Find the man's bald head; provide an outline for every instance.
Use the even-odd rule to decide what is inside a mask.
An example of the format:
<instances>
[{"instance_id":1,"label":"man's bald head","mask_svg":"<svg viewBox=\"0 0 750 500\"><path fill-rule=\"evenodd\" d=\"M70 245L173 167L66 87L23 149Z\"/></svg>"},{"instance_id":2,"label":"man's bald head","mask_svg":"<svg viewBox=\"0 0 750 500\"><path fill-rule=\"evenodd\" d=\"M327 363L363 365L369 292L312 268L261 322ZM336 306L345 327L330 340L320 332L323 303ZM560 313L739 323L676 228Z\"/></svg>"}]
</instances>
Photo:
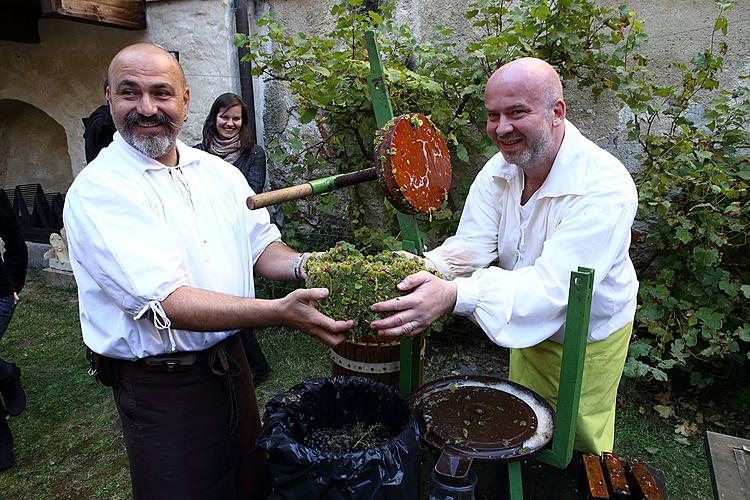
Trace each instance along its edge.
<instances>
[{"instance_id":1,"label":"man's bald head","mask_svg":"<svg viewBox=\"0 0 750 500\"><path fill-rule=\"evenodd\" d=\"M494 72L488 81L487 89L500 85L516 85L524 88L533 96L541 100L549 106L553 105L556 101L563 98L563 90L560 78L556 71L550 64L543 60L531 57L523 57L510 62L502 66Z\"/></svg>"},{"instance_id":2,"label":"man's bald head","mask_svg":"<svg viewBox=\"0 0 750 500\"><path fill-rule=\"evenodd\" d=\"M178 61L168 52L155 44L139 43L124 48L117 53L110 64L108 72L109 85L105 93L116 128L126 142L147 156L170 166L175 165L178 159L176 148L177 136L187 116L190 98L183 71Z\"/></svg>"},{"instance_id":3,"label":"man's bald head","mask_svg":"<svg viewBox=\"0 0 750 500\"><path fill-rule=\"evenodd\" d=\"M183 89L187 86L185 75L182 67L178 60L163 48L155 44L149 43L138 43L126 47L120 50L113 58L108 69L108 81L112 82L112 70L119 68L122 64L132 60L154 60L154 58L163 60L167 66L172 66L178 71Z\"/></svg>"},{"instance_id":4,"label":"man's bald head","mask_svg":"<svg viewBox=\"0 0 750 500\"><path fill-rule=\"evenodd\" d=\"M502 66L491 75L485 90L485 106L487 113L487 134L501 151L506 161L521 168L527 176L541 185L550 169L564 137L565 105L562 96L562 85L556 71L546 62L535 58L525 57L513 61Z\"/></svg>"}]
</instances>

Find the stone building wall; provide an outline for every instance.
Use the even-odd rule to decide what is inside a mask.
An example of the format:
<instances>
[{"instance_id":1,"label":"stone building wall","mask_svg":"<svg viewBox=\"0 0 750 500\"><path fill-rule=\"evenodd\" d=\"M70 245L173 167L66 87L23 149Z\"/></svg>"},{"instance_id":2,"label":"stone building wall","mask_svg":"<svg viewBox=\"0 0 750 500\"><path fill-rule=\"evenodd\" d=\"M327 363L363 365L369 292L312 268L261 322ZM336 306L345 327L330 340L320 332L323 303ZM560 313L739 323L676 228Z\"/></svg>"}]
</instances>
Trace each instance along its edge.
<instances>
[{"instance_id":1,"label":"stone building wall","mask_svg":"<svg viewBox=\"0 0 750 500\"><path fill-rule=\"evenodd\" d=\"M639 14L650 40L642 51L651 63L651 67L664 83L673 81L676 73L671 66L673 62L689 63L694 56L708 46L713 26L718 10L714 0L668 0L661 2L645 0L601 0L600 5L616 9L622 2ZM595 101L587 91L579 91L572 85L566 85L565 93L568 106L568 118L586 135L622 160L631 171L639 168L634 156L640 149L627 139L626 123L629 115L620 102L605 94ZM423 39L429 38L434 27L441 26L453 28L458 46L463 45L482 36L463 16L470 2L466 0L397 0L395 18L397 24L408 25L416 37ZM332 29L331 7L339 0L256 0L256 13L272 12L289 33L324 34ZM727 42L730 47L723 79L730 85L737 83L739 74L750 74L750 45L744 41L750 38L750 2L735 2L734 8L728 13L729 31ZM299 125L294 114L295 103L282 83L261 81L259 94L266 141L273 139L290 127ZM290 175L290 165L269 163L269 182L273 188L284 187ZM454 179L464 179L473 174L479 166L468 167L454 161ZM366 213L374 212L373 219L378 220L382 215L375 205L367 205ZM342 202L336 208L345 214L348 196L341 196ZM306 221L314 228L318 223L314 217ZM378 196L377 188L370 188L370 196ZM307 210L307 204L300 202L299 207L303 212ZM354 189L359 192L369 188L361 186Z\"/></svg>"},{"instance_id":2,"label":"stone building wall","mask_svg":"<svg viewBox=\"0 0 750 500\"><path fill-rule=\"evenodd\" d=\"M199 140L203 121L214 98L225 91L240 93L236 52L233 44L234 10L241 0L152 0L147 2L147 30L128 31L56 19L39 19L40 44L28 44L0 41L0 159L0 184L41 181L50 190L64 191L78 172L85 166L82 119L103 102L102 84L110 58L123 46L135 42L150 41L179 52L191 90L191 110L180 139L191 145ZM644 0L623 0L640 15L651 38L645 52L666 80L671 74L670 61L686 62L707 43L716 11L714 0L669 0L661 3ZM621 136L623 113L615 102L605 98L597 102L570 89L567 96L570 117L583 131L619 156L631 166L633 150ZM429 37L434 25L452 26L458 38L467 41L482 35L473 31L463 16L469 2L465 0L398 0L396 21L409 25L418 36ZM270 11L291 31L322 33L331 27L330 8L337 0L247 0L251 24L263 13ZM272 138L295 122L288 112L293 103L284 86L255 81L256 110L261 142ZM737 81L737 75L750 73L750 49L745 40L750 39L750 2L737 2L729 17L729 52L725 77L728 82ZM282 166L269 165L269 180L276 188L286 182L287 173ZM602 0L603 5L615 7L622 0Z\"/></svg>"},{"instance_id":3,"label":"stone building wall","mask_svg":"<svg viewBox=\"0 0 750 500\"><path fill-rule=\"evenodd\" d=\"M226 91L239 92L236 49L233 44L234 17L232 0L184 0L180 1L148 1L147 6L147 29L143 31L130 31L56 19L40 19L38 24L41 43L31 44L0 41L0 153L0 186L9 187L13 184L41 181L46 191L66 191L73 178L85 165L82 119L104 102L102 85L111 57L123 47L136 42L154 42L170 50L178 51L191 89L191 102L189 118L180 138L191 145L199 140L204 119L215 97Z\"/></svg>"}]
</instances>

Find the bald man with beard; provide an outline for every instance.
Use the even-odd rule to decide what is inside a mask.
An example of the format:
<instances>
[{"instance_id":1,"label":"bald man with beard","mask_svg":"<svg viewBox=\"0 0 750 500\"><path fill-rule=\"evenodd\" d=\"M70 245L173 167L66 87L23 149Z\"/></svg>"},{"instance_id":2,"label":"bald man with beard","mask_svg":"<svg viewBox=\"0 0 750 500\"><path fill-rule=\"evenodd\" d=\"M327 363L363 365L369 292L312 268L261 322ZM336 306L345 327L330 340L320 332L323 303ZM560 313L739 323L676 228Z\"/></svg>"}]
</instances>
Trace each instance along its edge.
<instances>
[{"instance_id":1,"label":"bald man with beard","mask_svg":"<svg viewBox=\"0 0 750 500\"><path fill-rule=\"evenodd\" d=\"M328 296L328 289L299 289L276 301L255 299L254 274L274 279L304 278L301 254L284 245L266 210L247 211L245 200L252 192L238 169L215 156L186 146L177 138L189 110L190 95L181 66L167 51L153 44L135 44L118 51L109 66L106 96L117 131L113 140L76 178L66 196L64 215L71 261L78 288L82 334L99 381L111 387L121 420L130 467L133 495L137 499L231 499L266 498L271 490L263 453L253 447L261 426L247 360L236 332L241 328L279 325L302 331L332 346L342 341L353 321L335 321L315 310L315 302Z\"/></svg>"},{"instance_id":2,"label":"bald man with beard","mask_svg":"<svg viewBox=\"0 0 750 500\"><path fill-rule=\"evenodd\" d=\"M409 295L372 305L374 311L395 313L370 325L380 335L417 335L445 312L465 316L480 326L494 343L511 349L509 379L531 388L556 406L570 275L579 266L595 269L590 325L575 443L575 450L594 453L613 450L616 392L627 355L639 284L629 255L630 231L637 207L637 191L629 173L618 160L586 138L567 118L560 77L547 62L533 58L520 58L499 68L489 79L485 90L486 132L500 151L486 163L472 184L456 234L425 255L427 265L438 269L445 279L426 272L410 275L398 287Z\"/></svg>"}]
</instances>

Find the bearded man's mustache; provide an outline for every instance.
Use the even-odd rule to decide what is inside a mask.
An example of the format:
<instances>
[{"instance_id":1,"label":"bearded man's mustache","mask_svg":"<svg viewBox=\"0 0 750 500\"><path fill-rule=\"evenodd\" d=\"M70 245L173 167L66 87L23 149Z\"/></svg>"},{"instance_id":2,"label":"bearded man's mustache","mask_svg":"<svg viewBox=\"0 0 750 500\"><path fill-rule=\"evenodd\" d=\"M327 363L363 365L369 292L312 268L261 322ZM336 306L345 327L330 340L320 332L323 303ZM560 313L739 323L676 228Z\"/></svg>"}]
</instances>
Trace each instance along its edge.
<instances>
[{"instance_id":1,"label":"bearded man's mustache","mask_svg":"<svg viewBox=\"0 0 750 500\"><path fill-rule=\"evenodd\" d=\"M162 112L158 112L154 115L149 117L144 116L133 110L124 117L124 123L127 130L132 130L134 126L145 126L143 127L158 125L166 125L169 130L179 129L174 122L172 122L166 114Z\"/></svg>"}]
</instances>

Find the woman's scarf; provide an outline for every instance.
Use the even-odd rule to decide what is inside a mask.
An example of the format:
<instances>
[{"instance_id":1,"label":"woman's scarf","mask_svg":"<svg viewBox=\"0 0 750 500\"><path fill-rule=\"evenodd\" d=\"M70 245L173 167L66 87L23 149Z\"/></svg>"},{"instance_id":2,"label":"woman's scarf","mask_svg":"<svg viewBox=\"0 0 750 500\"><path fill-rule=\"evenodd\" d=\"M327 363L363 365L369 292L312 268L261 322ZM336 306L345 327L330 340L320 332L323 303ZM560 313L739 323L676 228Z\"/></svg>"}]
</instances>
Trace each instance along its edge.
<instances>
[{"instance_id":1,"label":"woman's scarf","mask_svg":"<svg viewBox=\"0 0 750 500\"><path fill-rule=\"evenodd\" d=\"M209 142L209 152L224 159L226 161L233 164L240 157L241 150L240 133L229 139L222 139L218 137L212 137Z\"/></svg>"}]
</instances>

